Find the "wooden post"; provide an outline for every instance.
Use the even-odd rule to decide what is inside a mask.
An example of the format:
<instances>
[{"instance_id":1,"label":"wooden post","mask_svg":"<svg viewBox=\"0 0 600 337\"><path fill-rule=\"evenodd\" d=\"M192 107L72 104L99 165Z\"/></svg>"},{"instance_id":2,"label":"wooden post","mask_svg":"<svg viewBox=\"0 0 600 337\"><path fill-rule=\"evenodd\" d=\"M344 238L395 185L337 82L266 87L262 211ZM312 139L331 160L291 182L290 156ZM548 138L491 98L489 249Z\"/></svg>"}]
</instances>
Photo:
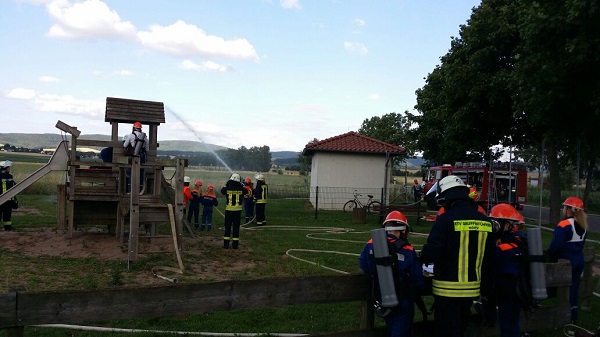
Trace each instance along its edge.
<instances>
[{"instance_id":1,"label":"wooden post","mask_svg":"<svg viewBox=\"0 0 600 337\"><path fill-rule=\"evenodd\" d=\"M183 182L185 171L185 159L178 159L176 163L176 169L175 176L176 180L175 187L175 216L177 235L178 246L180 251L184 250L183 249L182 245L183 241L182 239L183 227L183 210L187 206L183 204Z\"/></svg>"},{"instance_id":2,"label":"wooden post","mask_svg":"<svg viewBox=\"0 0 600 337\"><path fill-rule=\"evenodd\" d=\"M59 230L66 230L67 223L66 212L67 203L66 196L66 185L62 184L58 184L57 187L57 225Z\"/></svg>"},{"instance_id":3,"label":"wooden post","mask_svg":"<svg viewBox=\"0 0 600 337\"><path fill-rule=\"evenodd\" d=\"M579 307L583 310L591 310L591 299L593 296L594 287L593 280L593 267L595 256L595 252L594 247L587 247L583 250L585 263L583 274L581 281L579 292Z\"/></svg>"},{"instance_id":4,"label":"wooden post","mask_svg":"<svg viewBox=\"0 0 600 337\"><path fill-rule=\"evenodd\" d=\"M361 301L361 311L360 324L359 326L361 330L364 329L369 329L369 330L374 328L374 308L370 300L364 300L366 301Z\"/></svg>"},{"instance_id":5,"label":"wooden post","mask_svg":"<svg viewBox=\"0 0 600 337\"><path fill-rule=\"evenodd\" d=\"M131 185L130 196L130 207L129 211L130 217L130 225L128 247L128 261L136 261L138 253L138 242L139 220L139 203L140 195L139 197L140 185L140 157L131 157L131 174L130 181Z\"/></svg>"}]
</instances>

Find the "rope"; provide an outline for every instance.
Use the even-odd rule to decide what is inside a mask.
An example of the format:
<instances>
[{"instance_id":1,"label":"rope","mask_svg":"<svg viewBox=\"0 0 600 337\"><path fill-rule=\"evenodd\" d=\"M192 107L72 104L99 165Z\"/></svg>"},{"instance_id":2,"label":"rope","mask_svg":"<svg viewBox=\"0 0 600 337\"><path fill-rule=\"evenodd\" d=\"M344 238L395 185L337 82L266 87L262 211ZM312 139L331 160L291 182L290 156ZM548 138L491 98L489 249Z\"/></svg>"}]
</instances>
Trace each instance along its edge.
<instances>
[{"instance_id":1,"label":"rope","mask_svg":"<svg viewBox=\"0 0 600 337\"><path fill-rule=\"evenodd\" d=\"M563 332L565 336L570 337L576 336L575 335L577 330L578 331L582 331L588 334L589 334L590 337L595 336L595 333L588 330L580 326L573 324L566 324L563 328Z\"/></svg>"}]
</instances>

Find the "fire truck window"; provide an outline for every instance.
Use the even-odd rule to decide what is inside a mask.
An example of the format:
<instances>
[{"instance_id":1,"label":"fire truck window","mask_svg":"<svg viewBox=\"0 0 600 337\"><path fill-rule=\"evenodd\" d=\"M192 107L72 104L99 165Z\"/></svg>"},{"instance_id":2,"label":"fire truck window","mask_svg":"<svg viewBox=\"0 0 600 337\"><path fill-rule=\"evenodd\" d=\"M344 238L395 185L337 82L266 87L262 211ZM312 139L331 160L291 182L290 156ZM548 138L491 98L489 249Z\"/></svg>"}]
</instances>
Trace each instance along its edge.
<instances>
[{"instance_id":1,"label":"fire truck window","mask_svg":"<svg viewBox=\"0 0 600 337\"><path fill-rule=\"evenodd\" d=\"M442 178L448 176L449 172L449 170L443 170L442 173Z\"/></svg>"}]
</instances>

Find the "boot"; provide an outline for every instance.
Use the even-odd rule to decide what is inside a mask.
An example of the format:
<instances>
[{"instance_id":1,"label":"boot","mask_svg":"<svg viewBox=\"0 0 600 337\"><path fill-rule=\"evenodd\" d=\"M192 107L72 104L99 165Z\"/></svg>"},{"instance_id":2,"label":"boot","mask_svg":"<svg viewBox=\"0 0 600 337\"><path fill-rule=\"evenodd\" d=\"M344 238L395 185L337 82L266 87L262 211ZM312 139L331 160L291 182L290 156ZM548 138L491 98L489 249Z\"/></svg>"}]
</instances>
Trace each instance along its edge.
<instances>
[{"instance_id":1,"label":"boot","mask_svg":"<svg viewBox=\"0 0 600 337\"><path fill-rule=\"evenodd\" d=\"M237 240L233 241L232 246L233 249L238 249L238 246L239 242L240 241Z\"/></svg>"},{"instance_id":2,"label":"boot","mask_svg":"<svg viewBox=\"0 0 600 337\"><path fill-rule=\"evenodd\" d=\"M202 224L200 228L201 231L204 231L205 229L205 224Z\"/></svg>"},{"instance_id":3,"label":"boot","mask_svg":"<svg viewBox=\"0 0 600 337\"><path fill-rule=\"evenodd\" d=\"M4 230L7 231L12 231L13 229L12 225L4 225Z\"/></svg>"},{"instance_id":4,"label":"boot","mask_svg":"<svg viewBox=\"0 0 600 337\"><path fill-rule=\"evenodd\" d=\"M207 229L207 231L211 231L212 227L212 224L208 224Z\"/></svg>"},{"instance_id":5,"label":"boot","mask_svg":"<svg viewBox=\"0 0 600 337\"><path fill-rule=\"evenodd\" d=\"M223 248L226 249L230 248L229 247L229 240L224 240Z\"/></svg>"}]
</instances>

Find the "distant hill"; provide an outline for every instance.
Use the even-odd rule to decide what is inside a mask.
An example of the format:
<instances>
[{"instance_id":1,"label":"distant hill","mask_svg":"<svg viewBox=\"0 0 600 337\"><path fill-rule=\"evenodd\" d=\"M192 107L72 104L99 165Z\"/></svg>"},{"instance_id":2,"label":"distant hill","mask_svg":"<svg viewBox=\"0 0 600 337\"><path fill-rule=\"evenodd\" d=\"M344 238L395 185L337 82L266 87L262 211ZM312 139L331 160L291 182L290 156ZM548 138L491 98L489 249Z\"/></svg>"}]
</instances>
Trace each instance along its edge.
<instances>
[{"instance_id":1,"label":"distant hill","mask_svg":"<svg viewBox=\"0 0 600 337\"><path fill-rule=\"evenodd\" d=\"M17 133L0 133L0 144L9 144L16 147L21 147L33 149L38 148L55 148L63 139L61 135L57 134L39 134ZM195 141L175 140L166 140L164 141L159 141L159 151L176 151L199 152L207 152L228 149L222 146ZM80 139L110 140L110 135L92 134L90 135L81 135ZM65 135L66 139L70 141L70 135Z\"/></svg>"}]
</instances>

